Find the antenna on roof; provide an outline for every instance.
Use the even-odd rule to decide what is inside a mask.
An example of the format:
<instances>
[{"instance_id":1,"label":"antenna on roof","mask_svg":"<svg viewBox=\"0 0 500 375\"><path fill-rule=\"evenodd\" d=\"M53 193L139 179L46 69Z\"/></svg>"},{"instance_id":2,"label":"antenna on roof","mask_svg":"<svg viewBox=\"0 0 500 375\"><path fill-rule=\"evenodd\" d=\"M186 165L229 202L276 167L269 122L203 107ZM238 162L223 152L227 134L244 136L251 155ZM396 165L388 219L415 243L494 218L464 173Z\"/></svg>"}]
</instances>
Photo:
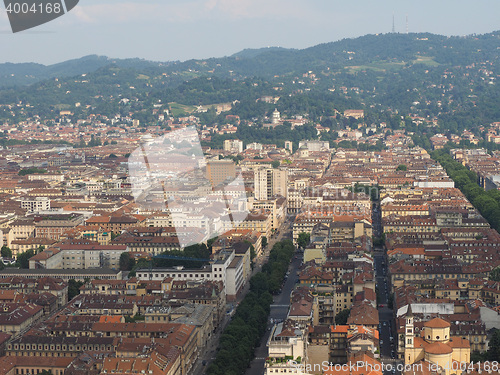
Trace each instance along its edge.
<instances>
[{"instance_id":1,"label":"antenna on roof","mask_svg":"<svg viewBox=\"0 0 500 375\"><path fill-rule=\"evenodd\" d=\"M395 23L394 12L393 12L392 27L392 33L395 33Z\"/></svg>"},{"instance_id":2,"label":"antenna on roof","mask_svg":"<svg viewBox=\"0 0 500 375\"><path fill-rule=\"evenodd\" d=\"M409 32L408 25L408 15L406 15L406 34L410 33Z\"/></svg>"}]
</instances>

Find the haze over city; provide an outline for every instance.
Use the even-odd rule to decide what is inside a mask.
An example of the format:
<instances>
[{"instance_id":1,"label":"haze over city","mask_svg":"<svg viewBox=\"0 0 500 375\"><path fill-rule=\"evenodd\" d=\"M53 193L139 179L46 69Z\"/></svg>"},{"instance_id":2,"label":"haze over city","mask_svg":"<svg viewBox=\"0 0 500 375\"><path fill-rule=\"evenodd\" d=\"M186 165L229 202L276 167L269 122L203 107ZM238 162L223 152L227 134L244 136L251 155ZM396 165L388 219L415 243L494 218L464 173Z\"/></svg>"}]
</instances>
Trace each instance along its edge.
<instances>
[{"instance_id":1,"label":"haze over city","mask_svg":"<svg viewBox=\"0 0 500 375\"><path fill-rule=\"evenodd\" d=\"M489 32L499 29L500 2L492 0L475 2L459 0L431 1L376 1L274 0L270 1L258 0L160 0L130 1L110 0L105 2L93 0L82 0L78 6L66 15L39 27L12 35L5 10L0 9L0 42L2 46L0 62L33 62L51 64L90 54L104 55L116 58L137 57L157 61L171 61L226 56L247 48L259 48L269 46L279 46L289 48L303 48L323 43L370 34L392 32L393 14L396 32L406 33L406 15L410 32L428 32L445 35L464 35Z\"/></svg>"}]
</instances>

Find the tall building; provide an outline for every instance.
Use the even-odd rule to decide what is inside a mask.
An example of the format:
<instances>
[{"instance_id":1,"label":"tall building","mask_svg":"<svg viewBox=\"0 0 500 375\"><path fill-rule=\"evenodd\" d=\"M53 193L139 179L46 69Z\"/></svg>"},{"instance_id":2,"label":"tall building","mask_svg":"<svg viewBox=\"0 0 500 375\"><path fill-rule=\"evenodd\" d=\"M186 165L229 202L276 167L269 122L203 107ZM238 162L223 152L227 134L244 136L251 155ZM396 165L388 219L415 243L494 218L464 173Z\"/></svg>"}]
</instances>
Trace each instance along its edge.
<instances>
[{"instance_id":1,"label":"tall building","mask_svg":"<svg viewBox=\"0 0 500 375\"><path fill-rule=\"evenodd\" d=\"M226 181L232 181L236 176L236 169L234 161L230 160L211 160L207 162L206 171L206 177L210 182L213 187L214 187Z\"/></svg>"},{"instance_id":2,"label":"tall building","mask_svg":"<svg viewBox=\"0 0 500 375\"><path fill-rule=\"evenodd\" d=\"M233 140L225 140L223 144L223 150L226 151L237 153L239 153L243 152L243 142L240 140L235 139Z\"/></svg>"},{"instance_id":3,"label":"tall building","mask_svg":"<svg viewBox=\"0 0 500 375\"><path fill-rule=\"evenodd\" d=\"M270 198L275 195L287 196L287 181L288 175L286 170L274 169L269 168L267 169L260 169L255 171L254 178L254 194L256 199L261 200L266 200Z\"/></svg>"}]
</instances>

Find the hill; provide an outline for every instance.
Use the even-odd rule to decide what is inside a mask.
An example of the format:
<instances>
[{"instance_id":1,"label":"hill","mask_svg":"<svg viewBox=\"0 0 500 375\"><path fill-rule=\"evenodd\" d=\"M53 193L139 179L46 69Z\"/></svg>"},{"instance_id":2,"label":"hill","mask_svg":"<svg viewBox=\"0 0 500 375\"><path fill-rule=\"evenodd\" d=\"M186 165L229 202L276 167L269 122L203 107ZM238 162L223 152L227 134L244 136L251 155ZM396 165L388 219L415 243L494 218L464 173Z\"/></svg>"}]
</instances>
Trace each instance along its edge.
<instances>
[{"instance_id":1,"label":"hill","mask_svg":"<svg viewBox=\"0 0 500 375\"><path fill-rule=\"evenodd\" d=\"M157 63L137 58L131 59L112 59L105 56L89 55L76 59L74 59L51 65L45 65L33 63L4 63L0 64L0 88L16 87L29 85L44 80L57 77L62 78L74 76L93 72L103 67L113 64L125 68L131 68L140 69L167 64L169 63Z\"/></svg>"}]
</instances>

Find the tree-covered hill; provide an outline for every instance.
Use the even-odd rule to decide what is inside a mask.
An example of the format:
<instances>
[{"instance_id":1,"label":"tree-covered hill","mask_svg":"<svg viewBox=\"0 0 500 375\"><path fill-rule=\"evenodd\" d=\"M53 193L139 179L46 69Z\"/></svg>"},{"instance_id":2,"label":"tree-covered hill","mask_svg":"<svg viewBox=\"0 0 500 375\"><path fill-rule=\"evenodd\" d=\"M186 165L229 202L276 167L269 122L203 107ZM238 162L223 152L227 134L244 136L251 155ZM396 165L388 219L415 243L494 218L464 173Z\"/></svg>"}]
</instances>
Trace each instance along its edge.
<instances>
[{"instance_id":1,"label":"tree-covered hill","mask_svg":"<svg viewBox=\"0 0 500 375\"><path fill-rule=\"evenodd\" d=\"M300 115L327 125L331 118L347 109L365 109L366 121L392 121L384 113L415 114L424 117L435 117L440 120L441 130L455 132L465 129L474 129L494 121L500 121L500 110L497 104L500 97L500 88L496 81L500 75L500 31L487 34L462 37L448 37L430 34L390 34L371 35L322 44L302 50L279 48L248 49L227 57L166 63L151 62L138 59L111 59L106 57L90 56L50 66L34 64L0 64L0 121L13 122L39 115L42 120L55 117L61 109L74 109L76 119L89 114L99 114L111 117L133 113L143 125L153 121L152 107L160 105L167 110L171 103L192 108L197 106L233 102L231 113L243 119L263 121L276 107L285 118ZM207 123L221 120L209 112L201 119ZM27 86L7 87L13 83L14 77ZM264 102L261 97L280 98Z\"/></svg>"},{"instance_id":2,"label":"tree-covered hill","mask_svg":"<svg viewBox=\"0 0 500 375\"><path fill-rule=\"evenodd\" d=\"M155 66L167 65L169 63L157 63L137 58L129 59L113 59L104 56L91 55L51 65L45 65L33 63L4 63L0 64L0 88L16 87L29 85L44 80L57 77L62 78L74 76L93 72L103 67L113 64L124 68L143 69Z\"/></svg>"}]
</instances>

